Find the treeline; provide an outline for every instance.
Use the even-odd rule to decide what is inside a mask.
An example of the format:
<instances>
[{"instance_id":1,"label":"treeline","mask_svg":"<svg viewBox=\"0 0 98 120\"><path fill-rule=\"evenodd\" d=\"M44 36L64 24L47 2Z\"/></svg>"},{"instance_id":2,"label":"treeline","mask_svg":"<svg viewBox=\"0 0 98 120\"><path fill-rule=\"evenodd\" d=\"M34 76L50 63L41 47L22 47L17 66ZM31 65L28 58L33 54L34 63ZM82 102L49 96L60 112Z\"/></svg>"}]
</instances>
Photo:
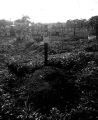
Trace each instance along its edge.
<instances>
[{"instance_id":1,"label":"treeline","mask_svg":"<svg viewBox=\"0 0 98 120\"><path fill-rule=\"evenodd\" d=\"M97 36L98 32L97 33L98 29L98 16L94 16L89 19L90 20L83 19L67 20L67 22L63 23L52 23L48 24L36 23L31 22L29 17L27 16L23 16L23 17L14 21L2 20L0 20L0 37L13 37L21 39L25 39L27 40L32 38L36 40L37 41L41 41L43 38L43 36L57 36L64 37L68 35L73 36L71 37L75 36L74 37L84 32L84 35L79 35L82 36L87 37L88 34L95 35Z\"/></svg>"}]
</instances>

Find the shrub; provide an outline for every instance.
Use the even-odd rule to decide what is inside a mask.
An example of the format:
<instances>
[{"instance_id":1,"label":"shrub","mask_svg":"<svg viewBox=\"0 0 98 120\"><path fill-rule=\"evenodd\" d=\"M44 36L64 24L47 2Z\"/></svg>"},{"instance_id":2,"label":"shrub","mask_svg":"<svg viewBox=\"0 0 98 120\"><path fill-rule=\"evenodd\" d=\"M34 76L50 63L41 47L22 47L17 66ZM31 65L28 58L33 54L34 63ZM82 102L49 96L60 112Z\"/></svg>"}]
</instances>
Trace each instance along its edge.
<instances>
[{"instance_id":1,"label":"shrub","mask_svg":"<svg viewBox=\"0 0 98 120\"><path fill-rule=\"evenodd\" d=\"M89 52L97 52L98 50L98 45L96 44L92 44L94 45L91 45L85 48L86 51Z\"/></svg>"}]
</instances>

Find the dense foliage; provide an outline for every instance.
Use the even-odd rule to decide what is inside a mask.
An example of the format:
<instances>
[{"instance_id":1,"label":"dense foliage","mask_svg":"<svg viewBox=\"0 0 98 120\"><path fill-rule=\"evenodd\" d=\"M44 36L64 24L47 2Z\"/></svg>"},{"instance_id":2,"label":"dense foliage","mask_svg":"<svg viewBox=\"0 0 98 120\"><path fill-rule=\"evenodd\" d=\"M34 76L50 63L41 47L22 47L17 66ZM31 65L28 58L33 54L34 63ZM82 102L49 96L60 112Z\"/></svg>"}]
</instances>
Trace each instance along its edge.
<instances>
[{"instance_id":1,"label":"dense foliage","mask_svg":"<svg viewBox=\"0 0 98 120\"><path fill-rule=\"evenodd\" d=\"M95 39L87 40L88 34L92 35L94 33L95 36L95 30L97 22L96 20L97 16L93 17L87 21L86 19L80 20L69 20L65 23L47 24L36 24L31 22L29 16L25 16L13 22L4 20L0 20L0 81L0 119L3 120L97 120L98 118L97 102L98 90L98 43ZM43 43L46 42L45 39L48 43L47 50L47 63L45 63L45 48Z\"/></svg>"},{"instance_id":2,"label":"dense foliage","mask_svg":"<svg viewBox=\"0 0 98 120\"><path fill-rule=\"evenodd\" d=\"M28 16L24 16L20 19L18 19L14 21L2 20L0 20L0 37L9 37L16 38L20 41L32 41L33 39L38 42L43 40L44 39L43 36L61 37L59 39L62 37L62 41L63 39L67 40L74 39L76 40L80 38L87 38L88 34L92 35L92 34L97 36L97 32L98 16L94 16L89 19L90 20L82 19L68 20L67 22L63 23L46 24L36 23L31 22L29 17ZM52 39L53 41L53 38Z\"/></svg>"},{"instance_id":3,"label":"dense foliage","mask_svg":"<svg viewBox=\"0 0 98 120\"><path fill-rule=\"evenodd\" d=\"M80 53L80 52L76 54L74 54L74 53L67 56L55 56L54 54L54 57L49 59L48 62L48 66L44 66L39 68L39 65L29 66L27 64L11 63L7 63L6 72L2 70L1 76L2 74L0 85L0 100L1 98L0 107L1 110L0 115L0 119L12 120L13 119L19 119L24 120L28 119L35 120L37 119L42 120L46 119L47 120L74 120L85 119L90 120L97 119L97 96L98 92L97 89L98 85L97 81L98 77L98 67L93 54L89 54L84 52Z\"/></svg>"}]
</instances>

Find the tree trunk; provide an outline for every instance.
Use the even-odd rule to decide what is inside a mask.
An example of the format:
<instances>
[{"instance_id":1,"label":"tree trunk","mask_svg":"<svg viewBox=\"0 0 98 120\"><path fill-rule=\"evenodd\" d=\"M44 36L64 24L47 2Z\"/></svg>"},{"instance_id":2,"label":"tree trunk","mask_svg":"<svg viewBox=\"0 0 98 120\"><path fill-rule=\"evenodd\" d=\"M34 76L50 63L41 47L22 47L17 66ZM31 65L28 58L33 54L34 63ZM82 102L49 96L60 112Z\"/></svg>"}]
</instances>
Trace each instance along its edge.
<instances>
[{"instance_id":1,"label":"tree trunk","mask_svg":"<svg viewBox=\"0 0 98 120\"><path fill-rule=\"evenodd\" d=\"M76 28L74 26L74 38L76 34Z\"/></svg>"},{"instance_id":2,"label":"tree trunk","mask_svg":"<svg viewBox=\"0 0 98 120\"><path fill-rule=\"evenodd\" d=\"M98 44L98 23L96 26L96 40Z\"/></svg>"},{"instance_id":3,"label":"tree trunk","mask_svg":"<svg viewBox=\"0 0 98 120\"><path fill-rule=\"evenodd\" d=\"M47 65L48 57L48 43L44 43L44 64Z\"/></svg>"}]
</instances>

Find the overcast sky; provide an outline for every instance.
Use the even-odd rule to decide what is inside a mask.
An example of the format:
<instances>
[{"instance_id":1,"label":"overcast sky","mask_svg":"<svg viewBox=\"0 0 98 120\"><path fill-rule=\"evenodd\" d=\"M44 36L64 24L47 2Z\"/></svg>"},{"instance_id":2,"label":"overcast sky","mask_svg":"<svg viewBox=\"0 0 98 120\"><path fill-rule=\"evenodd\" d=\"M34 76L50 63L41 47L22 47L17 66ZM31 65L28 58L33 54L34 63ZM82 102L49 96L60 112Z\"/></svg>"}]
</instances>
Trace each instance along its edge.
<instances>
[{"instance_id":1,"label":"overcast sky","mask_svg":"<svg viewBox=\"0 0 98 120\"><path fill-rule=\"evenodd\" d=\"M49 23L52 22L64 22L69 19L78 19L85 18L87 19L91 17L91 16L98 15L98 0L0 0L0 19L14 20L20 18L24 15L28 15L34 23L35 22Z\"/></svg>"}]
</instances>

